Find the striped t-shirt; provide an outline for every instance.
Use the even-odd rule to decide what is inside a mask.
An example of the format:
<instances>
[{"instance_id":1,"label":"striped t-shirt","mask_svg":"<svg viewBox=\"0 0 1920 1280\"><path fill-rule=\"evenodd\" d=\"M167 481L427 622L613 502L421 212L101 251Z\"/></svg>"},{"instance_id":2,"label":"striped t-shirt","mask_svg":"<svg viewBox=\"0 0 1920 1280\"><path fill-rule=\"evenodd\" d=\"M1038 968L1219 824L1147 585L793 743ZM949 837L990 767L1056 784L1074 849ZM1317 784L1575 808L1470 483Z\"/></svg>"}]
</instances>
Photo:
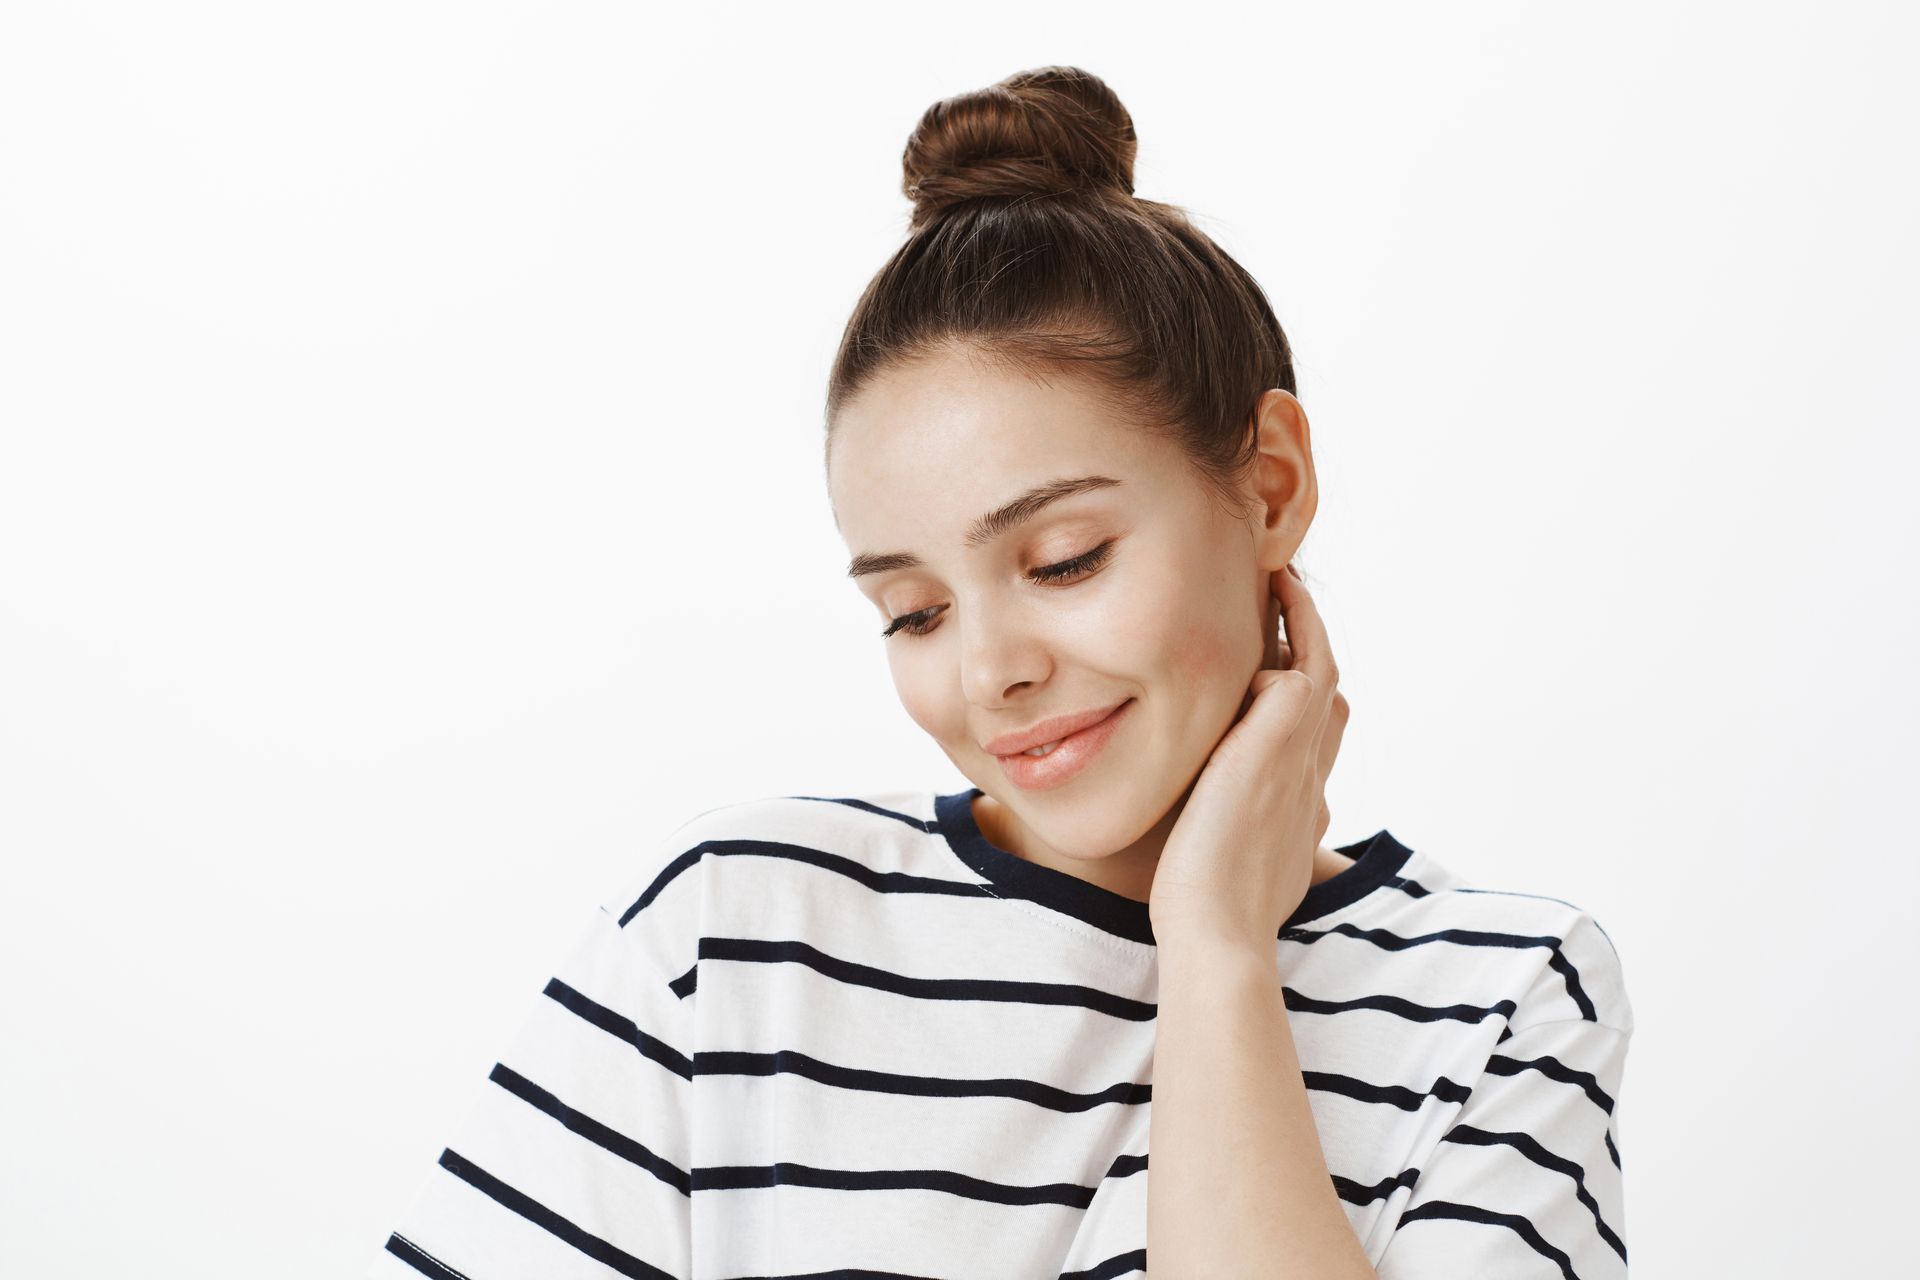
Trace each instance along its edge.
<instances>
[{"instance_id":1,"label":"striped t-shirt","mask_svg":"<svg viewBox=\"0 0 1920 1280\"><path fill-rule=\"evenodd\" d=\"M1157 964L1147 905L993 846L972 816L972 790L754 799L697 814L636 861L539 995L367 1274L392 1280L604 1280L608 1277L1116 1278L1144 1274ZM1322 1151L1351 1226L1382 1280L1605 1279L1627 1275L1618 1108L1632 1015L1616 950L1590 914L1556 898L1479 888L1384 830L1339 850L1356 862L1309 890L1276 939L1275 959Z\"/></svg>"}]
</instances>

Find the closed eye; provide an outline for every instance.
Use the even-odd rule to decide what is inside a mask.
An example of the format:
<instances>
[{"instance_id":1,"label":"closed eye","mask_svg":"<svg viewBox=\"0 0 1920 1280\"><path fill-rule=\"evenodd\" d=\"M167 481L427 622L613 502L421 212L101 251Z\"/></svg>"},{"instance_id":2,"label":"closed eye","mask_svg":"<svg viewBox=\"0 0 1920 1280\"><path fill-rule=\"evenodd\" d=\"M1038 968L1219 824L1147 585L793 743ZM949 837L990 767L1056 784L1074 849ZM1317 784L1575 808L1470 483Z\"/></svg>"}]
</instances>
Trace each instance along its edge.
<instances>
[{"instance_id":1,"label":"closed eye","mask_svg":"<svg viewBox=\"0 0 1920 1280\"><path fill-rule=\"evenodd\" d=\"M1109 558L1115 539L1109 539L1086 552L1065 561L1031 570L1025 575L1028 580L1045 585L1071 585L1101 567ZM932 628L928 625L944 606L936 606L896 618L881 634L884 640L899 630L911 635L926 635Z\"/></svg>"}]
</instances>

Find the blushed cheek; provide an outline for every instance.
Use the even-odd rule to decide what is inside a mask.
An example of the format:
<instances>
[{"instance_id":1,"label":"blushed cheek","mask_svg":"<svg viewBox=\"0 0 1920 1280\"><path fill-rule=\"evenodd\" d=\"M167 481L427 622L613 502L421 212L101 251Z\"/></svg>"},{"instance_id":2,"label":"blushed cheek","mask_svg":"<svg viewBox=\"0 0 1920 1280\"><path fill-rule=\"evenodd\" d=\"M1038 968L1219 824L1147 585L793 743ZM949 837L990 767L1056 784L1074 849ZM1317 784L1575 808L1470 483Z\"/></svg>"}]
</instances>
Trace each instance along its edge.
<instances>
[{"instance_id":1,"label":"blushed cheek","mask_svg":"<svg viewBox=\"0 0 1920 1280\"><path fill-rule=\"evenodd\" d=\"M1233 654L1227 639L1213 625L1190 622L1179 626L1169 640L1169 666L1181 686L1191 689L1203 688L1224 678L1230 667Z\"/></svg>"}]
</instances>

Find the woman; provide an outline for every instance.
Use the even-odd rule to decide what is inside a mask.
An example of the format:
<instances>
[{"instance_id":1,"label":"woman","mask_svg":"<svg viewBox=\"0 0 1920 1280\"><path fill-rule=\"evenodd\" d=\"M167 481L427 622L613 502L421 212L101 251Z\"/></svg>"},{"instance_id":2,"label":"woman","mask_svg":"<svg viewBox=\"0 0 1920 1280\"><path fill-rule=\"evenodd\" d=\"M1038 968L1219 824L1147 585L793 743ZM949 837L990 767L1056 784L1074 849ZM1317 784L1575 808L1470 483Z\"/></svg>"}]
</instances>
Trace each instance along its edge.
<instances>
[{"instance_id":1,"label":"woman","mask_svg":"<svg viewBox=\"0 0 1920 1280\"><path fill-rule=\"evenodd\" d=\"M554 979L371 1274L490 1277L822 1275L1031 1277L1143 1275L1149 1236L1159 1276L1624 1276L1623 1188L1614 1115L1633 1019L1617 955L1592 916L1560 900L1479 888L1386 832L1330 851L1323 791L1348 716L1325 630L1291 564L1318 504L1310 440L1285 337L1257 284L1174 208L1133 197L1129 114L1097 77L1054 66L931 107L905 149L912 232L857 304L828 385L826 479L856 587L874 604L902 705L974 785L962 791L767 797L700 813L668 836L605 904Z\"/></svg>"}]
</instances>

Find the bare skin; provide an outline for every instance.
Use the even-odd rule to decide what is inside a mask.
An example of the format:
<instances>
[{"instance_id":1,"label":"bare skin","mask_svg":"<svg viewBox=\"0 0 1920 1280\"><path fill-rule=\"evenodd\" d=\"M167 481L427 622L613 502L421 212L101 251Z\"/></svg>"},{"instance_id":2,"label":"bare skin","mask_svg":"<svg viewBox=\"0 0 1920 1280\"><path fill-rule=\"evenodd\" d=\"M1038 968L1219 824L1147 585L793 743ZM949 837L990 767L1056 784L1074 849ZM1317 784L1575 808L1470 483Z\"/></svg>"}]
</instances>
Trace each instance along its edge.
<instances>
[{"instance_id":1,"label":"bare skin","mask_svg":"<svg viewBox=\"0 0 1920 1280\"><path fill-rule=\"evenodd\" d=\"M1026 857L1018 847L1019 837L1003 820L998 802L988 795L983 794L974 799L972 807L973 815L983 834L993 845L1017 856ZM1311 883L1317 885L1354 865L1354 860L1321 844L1315 853Z\"/></svg>"},{"instance_id":2,"label":"bare skin","mask_svg":"<svg viewBox=\"0 0 1920 1280\"><path fill-rule=\"evenodd\" d=\"M1238 487L1238 510L1206 487L1177 443L1125 423L1110 402L1069 376L1034 379L960 347L888 369L841 409L829 458L829 486L837 524L855 558L849 574L887 628L881 640L903 711L983 794L972 807L983 836L1011 854L1149 905L1159 857L1210 754L1249 706L1257 673L1289 662L1271 579L1298 551L1318 504L1305 409L1284 389L1264 392L1252 415L1258 457ZM1094 767L1059 789L1027 791L1015 785L985 744L1055 716L1113 706L1134 701L1129 722ZM1321 845L1313 854L1310 885L1338 875L1353 861ZM1018 518L989 524L984 516L1026 493ZM1072 487L1033 506L1031 496L1064 484Z\"/></svg>"}]
</instances>

